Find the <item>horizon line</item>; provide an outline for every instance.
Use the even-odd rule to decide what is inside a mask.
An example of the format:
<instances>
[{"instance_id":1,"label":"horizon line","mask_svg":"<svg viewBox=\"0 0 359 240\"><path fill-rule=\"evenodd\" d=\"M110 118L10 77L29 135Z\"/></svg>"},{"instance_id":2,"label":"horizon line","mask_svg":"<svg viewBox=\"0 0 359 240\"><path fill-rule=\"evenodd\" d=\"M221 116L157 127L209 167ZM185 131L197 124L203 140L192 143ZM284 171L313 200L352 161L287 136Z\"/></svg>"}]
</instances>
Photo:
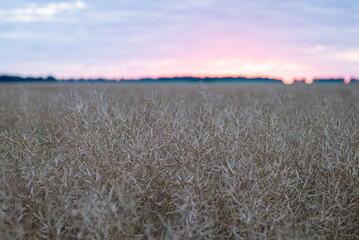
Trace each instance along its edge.
<instances>
[{"instance_id":1,"label":"horizon line","mask_svg":"<svg viewBox=\"0 0 359 240\"><path fill-rule=\"evenodd\" d=\"M347 84L353 81L359 81L359 78L355 77L341 76L326 76L328 77L321 76L311 77L308 83L307 78L303 77L299 78L292 78L291 83L286 82L284 78L269 76L258 75L258 76L232 75L209 75L205 76L195 75L188 75L158 76L134 77L130 78L120 77L104 77L106 76L98 77L86 77L82 76L78 77L72 77L62 78L49 74L47 76L41 75L33 76L35 75L26 75L6 74L0 73L0 78L17 78L22 80L31 79L40 79L44 80L49 79L57 81L96 81L100 80L105 81L113 81L117 82L124 81L135 81L148 80L181 79L185 80L186 79L211 79L215 80L226 79L240 80L238 79L249 80L272 80L279 81L285 84L302 83L310 84L316 81L329 81L331 80L342 81Z\"/></svg>"}]
</instances>

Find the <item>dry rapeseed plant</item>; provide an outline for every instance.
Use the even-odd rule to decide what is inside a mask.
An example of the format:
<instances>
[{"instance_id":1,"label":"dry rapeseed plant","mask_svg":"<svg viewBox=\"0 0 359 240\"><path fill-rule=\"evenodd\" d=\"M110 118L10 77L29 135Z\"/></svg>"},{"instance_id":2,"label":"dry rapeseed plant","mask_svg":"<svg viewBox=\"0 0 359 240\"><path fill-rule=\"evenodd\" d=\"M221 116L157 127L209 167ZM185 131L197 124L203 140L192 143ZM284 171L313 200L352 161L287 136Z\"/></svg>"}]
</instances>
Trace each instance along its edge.
<instances>
[{"instance_id":1,"label":"dry rapeseed plant","mask_svg":"<svg viewBox=\"0 0 359 240\"><path fill-rule=\"evenodd\" d=\"M102 86L36 85L2 85L0 91L0 201L0 239L275 239L355 239L359 236L359 88L351 86L289 86L202 86L106 85Z\"/></svg>"}]
</instances>

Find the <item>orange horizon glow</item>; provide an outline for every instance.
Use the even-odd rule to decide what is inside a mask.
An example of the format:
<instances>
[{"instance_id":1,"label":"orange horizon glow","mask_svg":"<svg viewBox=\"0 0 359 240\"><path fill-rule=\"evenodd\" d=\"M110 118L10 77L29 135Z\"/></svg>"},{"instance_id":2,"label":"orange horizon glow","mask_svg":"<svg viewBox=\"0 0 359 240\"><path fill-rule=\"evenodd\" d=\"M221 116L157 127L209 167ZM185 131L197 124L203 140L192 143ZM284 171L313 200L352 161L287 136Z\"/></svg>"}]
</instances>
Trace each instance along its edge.
<instances>
[{"instance_id":1,"label":"orange horizon glow","mask_svg":"<svg viewBox=\"0 0 359 240\"><path fill-rule=\"evenodd\" d=\"M90 79L97 78L118 80L123 79L160 78L185 77L196 77L200 78L213 77L221 78L226 77L266 78L282 80L286 84L291 84L303 80L308 84L312 83L313 79L324 78L341 78L345 80L345 83L349 83L351 78L355 78L355 75L343 74L325 74L325 71L321 71L308 64L302 63L295 58L275 56L275 52L270 49L260 48L253 43L246 43L246 49L243 50L243 46L239 46L233 44L231 49L227 49L225 41L217 39L213 44L222 46L207 52L206 47L199 49L194 45L187 48L195 50L188 51L177 57L168 57L142 60L136 59L110 64L94 64L92 65L80 63L66 64L68 63L45 63L43 62L26 64L22 72L29 72L36 68L43 69L46 65L47 76L40 71L36 74L30 74L34 76L46 77L50 75L60 79ZM319 51L323 51L322 47Z\"/></svg>"}]
</instances>

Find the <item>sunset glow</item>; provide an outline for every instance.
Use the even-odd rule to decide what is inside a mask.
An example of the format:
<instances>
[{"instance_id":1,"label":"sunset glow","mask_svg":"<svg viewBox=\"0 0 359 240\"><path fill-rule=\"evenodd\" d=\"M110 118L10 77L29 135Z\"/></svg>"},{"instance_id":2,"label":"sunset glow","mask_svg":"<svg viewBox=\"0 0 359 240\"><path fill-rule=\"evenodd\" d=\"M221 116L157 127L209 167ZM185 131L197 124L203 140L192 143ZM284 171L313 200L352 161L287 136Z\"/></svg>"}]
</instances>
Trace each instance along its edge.
<instances>
[{"instance_id":1,"label":"sunset glow","mask_svg":"<svg viewBox=\"0 0 359 240\"><path fill-rule=\"evenodd\" d=\"M300 1L237 1L225 0L168 2L164 1L110 1L105 4L95 1L69 1L44 3L35 1L10 1L2 6L0 12L0 74L13 74L39 76L53 75L60 78L81 77L127 78L187 76L221 76L270 77L283 79L287 83L291 83L295 79L304 79L308 83L312 82L313 78L338 76L349 81L350 77L359 77L359 3L355 1Z\"/></svg>"}]
</instances>

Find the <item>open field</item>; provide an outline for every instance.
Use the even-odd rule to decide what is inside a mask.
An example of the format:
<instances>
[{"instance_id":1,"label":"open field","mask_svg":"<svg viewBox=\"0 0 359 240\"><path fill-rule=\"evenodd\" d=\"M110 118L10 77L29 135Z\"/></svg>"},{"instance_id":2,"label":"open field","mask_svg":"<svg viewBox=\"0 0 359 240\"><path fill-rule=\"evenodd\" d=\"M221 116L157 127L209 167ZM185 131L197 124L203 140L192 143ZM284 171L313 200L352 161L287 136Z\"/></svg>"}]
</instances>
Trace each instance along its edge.
<instances>
[{"instance_id":1,"label":"open field","mask_svg":"<svg viewBox=\"0 0 359 240\"><path fill-rule=\"evenodd\" d=\"M210 86L188 85L0 85L0 239L221 239L359 239L359 86L300 86L240 85Z\"/></svg>"}]
</instances>

